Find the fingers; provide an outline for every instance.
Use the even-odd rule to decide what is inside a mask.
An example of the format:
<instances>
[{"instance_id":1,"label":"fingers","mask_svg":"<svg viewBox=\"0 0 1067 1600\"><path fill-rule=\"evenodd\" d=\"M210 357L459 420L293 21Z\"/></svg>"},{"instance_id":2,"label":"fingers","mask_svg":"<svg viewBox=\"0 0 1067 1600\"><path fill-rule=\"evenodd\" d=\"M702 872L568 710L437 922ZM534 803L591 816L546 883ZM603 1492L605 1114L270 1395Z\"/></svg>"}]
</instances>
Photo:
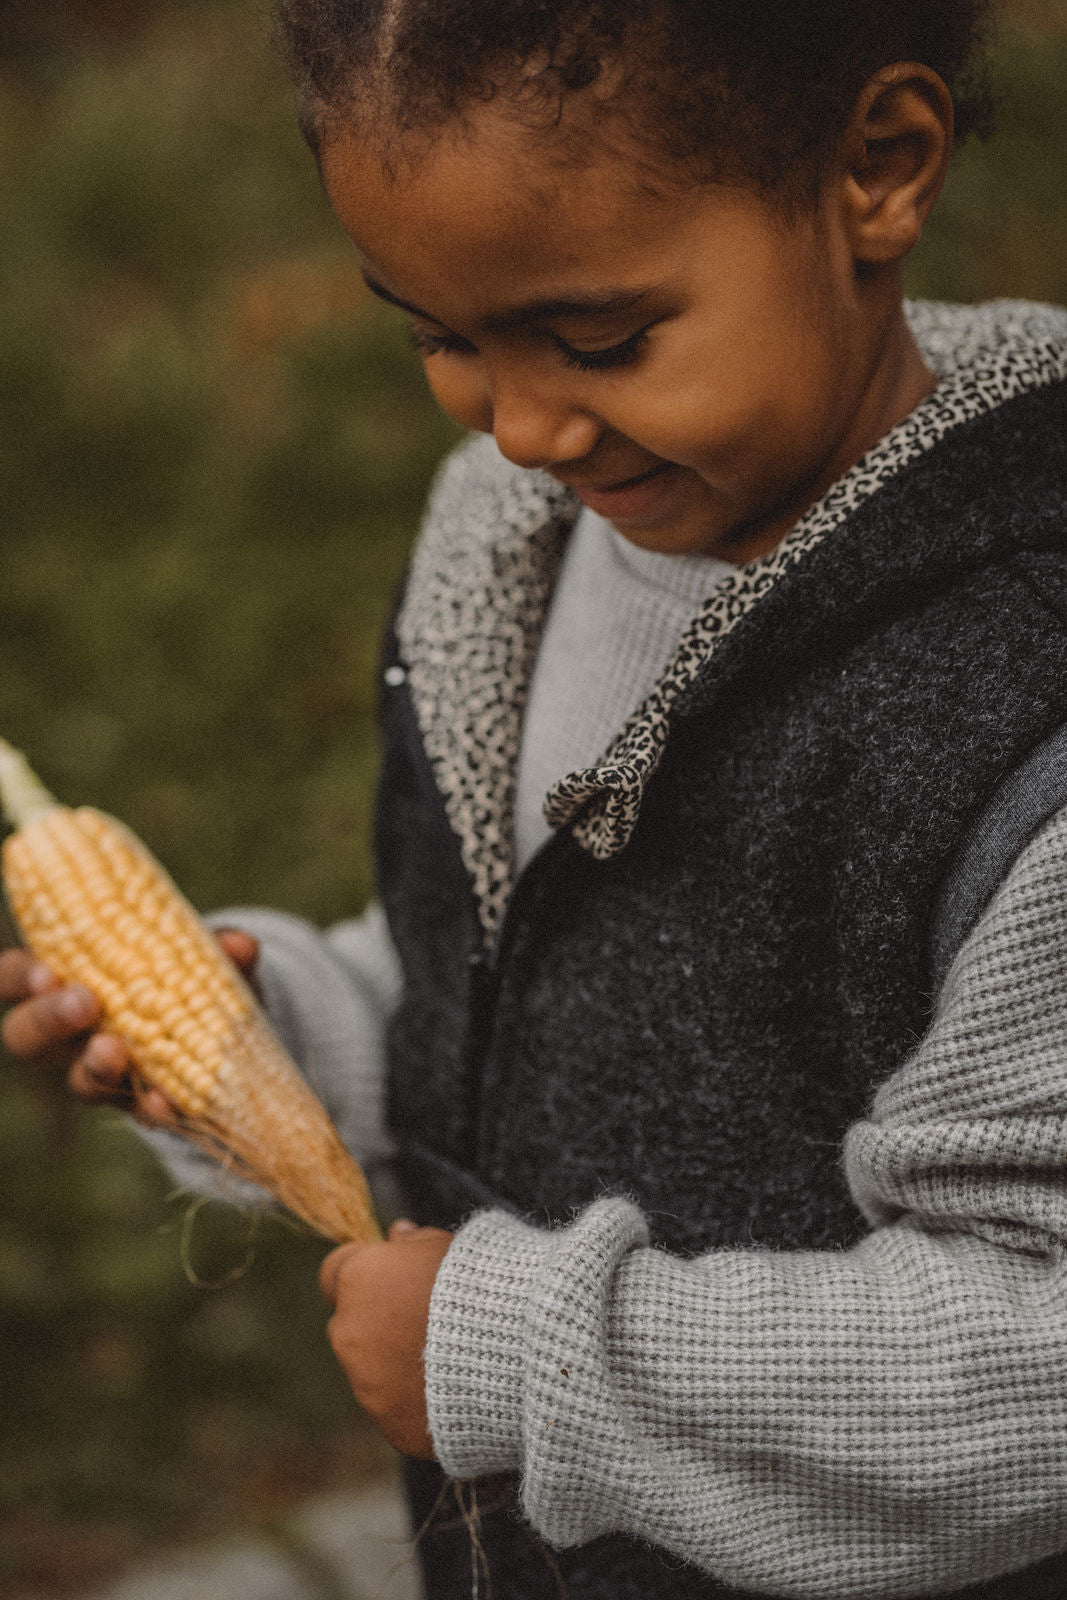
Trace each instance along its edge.
<instances>
[{"instance_id":1,"label":"fingers","mask_svg":"<svg viewBox=\"0 0 1067 1600\"><path fill-rule=\"evenodd\" d=\"M332 1305L336 1306L340 1279L350 1269L358 1270L360 1258L368 1254L379 1253L395 1242L411 1235L423 1235L443 1241L451 1237L439 1230L420 1227L410 1219L398 1219L391 1224L385 1241L347 1243L331 1251L322 1262L319 1271L319 1285L324 1298Z\"/></svg>"},{"instance_id":2,"label":"fingers","mask_svg":"<svg viewBox=\"0 0 1067 1600\"><path fill-rule=\"evenodd\" d=\"M55 1053L101 1019L99 1004L89 990L80 985L63 985L54 972L24 949L11 948L0 951L0 1004L8 1004L13 1008L4 1020L2 1034L5 1045L15 1055L29 1059L38 1059Z\"/></svg>"},{"instance_id":3,"label":"fingers","mask_svg":"<svg viewBox=\"0 0 1067 1600\"><path fill-rule=\"evenodd\" d=\"M75 1060L68 1075L68 1087L76 1097L89 1104L118 1106L130 1111L137 1121L147 1127L177 1128L180 1120L174 1107L162 1091L145 1083L139 1076L122 1040L106 1032L92 1035Z\"/></svg>"},{"instance_id":4,"label":"fingers","mask_svg":"<svg viewBox=\"0 0 1067 1600\"><path fill-rule=\"evenodd\" d=\"M263 996L255 971L259 956L259 942L255 937L242 930L234 928L219 928L214 932L220 947L238 969L257 1000L262 1004Z\"/></svg>"},{"instance_id":5,"label":"fingers","mask_svg":"<svg viewBox=\"0 0 1067 1600\"><path fill-rule=\"evenodd\" d=\"M32 994L39 993L59 986L59 980L44 964L38 961L25 949L14 947L0 951L0 1004L8 1004L23 1000Z\"/></svg>"},{"instance_id":6,"label":"fingers","mask_svg":"<svg viewBox=\"0 0 1067 1600\"><path fill-rule=\"evenodd\" d=\"M123 1042L114 1035L102 1033L93 1035L75 1059L68 1075L68 1084L72 1092L79 1098L89 1102L132 1102L132 1088L130 1077L131 1062Z\"/></svg>"},{"instance_id":7,"label":"fingers","mask_svg":"<svg viewBox=\"0 0 1067 1600\"><path fill-rule=\"evenodd\" d=\"M22 949L0 950L0 1003L12 1005L0 1029L4 1045L16 1058L66 1068L68 1087L77 1098L89 1104L108 1104L128 1108L139 1121L150 1126L175 1127L179 1118L163 1092L144 1085L132 1075L132 1063L125 1045L117 1036L101 1032L85 1036L101 1021L102 1010L95 996L81 984L64 985L50 969Z\"/></svg>"},{"instance_id":8,"label":"fingers","mask_svg":"<svg viewBox=\"0 0 1067 1600\"><path fill-rule=\"evenodd\" d=\"M41 992L33 992L13 1007L4 1020L2 1031L3 1041L12 1054L25 1059L41 1059L53 1054L100 1020L100 1004L87 988L76 984L48 988Z\"/></svg>"},{"instance_id":9,"label":"fingers","mask_svg":"<svg viewBox=\"0 0 1067 1600\"><path fill-rule=\"evenodd\" d=\"M175 1130L180 1128L181 1121L176 1109L161 1090L135 1082L133 1102L131 1109L134 1117L143 1126Z\"/></svg>"},{"instance_id":10,"label":"fingers","mask_svg":"<svg viewBox=\"0 0 1067 1600\"><path fill-rule=\"evenodd\" d=\"M89 1104L108 1104L128 1109L137 1121L147 1127L177 1128L180 1120L174 1107L162 1091L145 1083L139 1076L122 1040L106 1032L92 1035L74 1062L68 1075L68 1087L76 1097Z\"/></svg>"},{"instance_id":11,"label":"fingers","mask_svg":"<svg viewBox=\"0 0 1067 1600\"><path fill-rule=\"evenodd\" d=\"M319 1286L324 1297L331 1306L336 1306L337 1296L337 1288L341 1274L348 1266L352 1265L358 1256L366 1251L381 1248L376 1244L351 1243L342 1246L329 1253L321 1264L319 1272Z\"/></svg>"},{"instance_id":12,"label":"fingers","mask_svg":"<svg viewBox=\"0 0 1067 1600\"><path fill-rule=\"evenodd\" d=\"M347 1244L329 1253L320 1270L320 1287L334 1308L327 1324L327 1336L357 1399L391 1444L405 1454L430 1459L435 1451L427 1420L423 1360L433 1288L441 1263L451 1244L453 1235L438 1229L416 1226L405 1219L391 1227L387 1241Z\"/></svg>"},{"instance_id":13,"label":"fingers","mask_svg":"<svg viewBox=\"0 0 1067 1600\"><path fill-rule=\"evenodd\" d=\"M259 956L259 944L256 938L240 929L232 928L220 928L215 931L215 936L220 946L234 964L246 975L254 966Z\"/></svg>"}]
</instances>

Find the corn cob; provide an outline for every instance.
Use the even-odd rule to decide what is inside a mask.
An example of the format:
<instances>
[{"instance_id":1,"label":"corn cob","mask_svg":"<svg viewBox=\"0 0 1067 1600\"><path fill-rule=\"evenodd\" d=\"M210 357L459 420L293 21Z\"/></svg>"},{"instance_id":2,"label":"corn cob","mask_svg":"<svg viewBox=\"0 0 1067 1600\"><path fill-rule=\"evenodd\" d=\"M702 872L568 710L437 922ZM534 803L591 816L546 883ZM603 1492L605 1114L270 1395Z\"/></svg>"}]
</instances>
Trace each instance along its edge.
<instances>
[{"instance_id":1,"label":"corn cob","mask_svg":"<svg viewBox=\"0 0 1067 1600\"><path fill-rule=\"evenodd\" d=\"M338 1242L380 1237L363 1174L347 1153L328 1117L269 1026L252 992L155 858L126 826L96 809L63 807L44 789L20 754L0 739L0 803L16 830L2 845L2 871L8 899L26 946L64 981L82 983L99 998L106 1030L120 1036L142 1081L163 1091L176 1110L182 1133L234 1170L258 1183L317 1231Z\"/></svg>"}]
</instances>

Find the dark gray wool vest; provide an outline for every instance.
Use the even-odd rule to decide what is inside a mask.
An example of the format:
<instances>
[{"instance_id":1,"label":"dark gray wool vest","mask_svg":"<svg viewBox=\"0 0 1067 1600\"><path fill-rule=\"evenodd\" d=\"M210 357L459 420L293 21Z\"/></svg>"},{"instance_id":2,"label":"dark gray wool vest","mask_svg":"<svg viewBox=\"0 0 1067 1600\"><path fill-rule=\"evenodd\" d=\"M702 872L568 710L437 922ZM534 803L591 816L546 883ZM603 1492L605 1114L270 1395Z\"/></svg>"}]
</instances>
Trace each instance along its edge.
<instances>
[{"instance_id":1,"label":"dark gray wool vest","mask_svg":"<svg viewBox=\"0 0 1067 1600\"><path fill-rule=\"evenodd\" d=\"M628 846L609 861L596 861L562 830L531 861L514 890L492 954L485 957L473 896L398 672L385 692L383 775L378 827L379 883L407 985L391 1034L391 1114L418 1218L451 1228L484 1203L504 1204L536 1222L562 1221L603 1193L624 1192L640 1203L660 1244L685 1254L720 1247L839 1249L866 1231L838 1166L842 1136L929 1025L934 986L930 931L940 889L974 819L1031 752L1067 721L1067 384L1039 388L957 428L866 500L745 614L673 707L670 738ZM547 1554L501 1492L479 1528L497 1600L676 1600L728 1596L716 1581L626 1537ZM470 1537L447 1494L421 1543L430 1600L465 1600L471 1593ZM1067 1595L1067 1557L966 1592L995 1600ZM411 1468L417 1522L429 1514L441 1483L435 1467Z\"/></svg>"}]
</instances>

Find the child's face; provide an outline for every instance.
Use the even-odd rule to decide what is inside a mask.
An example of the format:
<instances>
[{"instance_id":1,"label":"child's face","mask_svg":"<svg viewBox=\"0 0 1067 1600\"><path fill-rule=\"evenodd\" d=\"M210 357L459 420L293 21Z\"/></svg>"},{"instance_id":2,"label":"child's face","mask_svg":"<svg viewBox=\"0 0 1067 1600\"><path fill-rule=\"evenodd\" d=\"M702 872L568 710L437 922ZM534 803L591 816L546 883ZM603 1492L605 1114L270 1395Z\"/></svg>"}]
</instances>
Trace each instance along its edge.
<instances>
[{"instance_id":1,"label":"child's face","mask_svg":"<svg viewBox=\"0 0 1067 1600\"><path fill-rule=\"evenodd\" d=\"M478 113L470 136L442 137L387 174L370 150L343 136L327 145L322 168L333 207L358 248L370 286L408 310L433 391L445 410L466 428L493 433L503 454L522 466L546 469L639 546L670 552L710 552L741 562L772 547L816 498L920 398L931 383L902 321L898 273L859 271L851 249L842 186L829 183L811 212L789 222L763 198L736 188L694 185L657 191L637 154L596 145L585 162L567 164L489 107Z\"/></svg>"}]
</instances>

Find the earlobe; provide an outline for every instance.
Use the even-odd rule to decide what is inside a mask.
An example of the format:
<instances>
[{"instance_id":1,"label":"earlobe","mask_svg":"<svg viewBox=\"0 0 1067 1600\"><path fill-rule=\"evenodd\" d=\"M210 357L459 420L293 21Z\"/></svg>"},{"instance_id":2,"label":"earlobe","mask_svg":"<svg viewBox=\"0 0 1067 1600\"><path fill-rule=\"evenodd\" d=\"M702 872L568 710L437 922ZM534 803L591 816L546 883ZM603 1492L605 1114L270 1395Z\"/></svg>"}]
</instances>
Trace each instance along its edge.
<instances>
[{"instance_id":1,"label":"earlobe","mask_svg":"<svg viewBox=\"0 0 1067 1600\"><path fill-rule=\"evenodd\" d=\"M901 261L919 240L925 221L942 186L953 146L953 110L951 97L942 79L930 69L918 63L897 63L880 71L866 86L857 101L844 140L845 191L853 252L857 265L872 267Z\"/></svg>"}]
</instances>

